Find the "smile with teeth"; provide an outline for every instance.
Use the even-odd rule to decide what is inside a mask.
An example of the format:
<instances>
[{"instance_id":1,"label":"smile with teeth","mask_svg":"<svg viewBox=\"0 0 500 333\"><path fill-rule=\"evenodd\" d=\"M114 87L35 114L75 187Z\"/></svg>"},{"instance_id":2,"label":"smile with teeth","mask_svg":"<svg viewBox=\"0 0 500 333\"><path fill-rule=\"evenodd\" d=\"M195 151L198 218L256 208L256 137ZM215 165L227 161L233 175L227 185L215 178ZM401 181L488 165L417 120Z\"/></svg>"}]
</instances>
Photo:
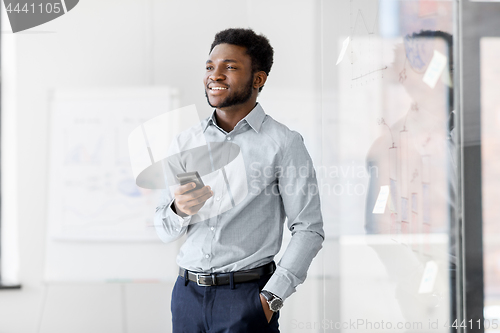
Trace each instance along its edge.
<instances>
[{"instance_id":1,"label":"smile with teeth","mask_svg":"<svg viewBox=\"0 0 500 333\"><path fill-rule=\"evenodd\" d=\"M209 89L214 90L225 90L228 88L222 87L212 87Z\"/></svg>"}]
</instances>

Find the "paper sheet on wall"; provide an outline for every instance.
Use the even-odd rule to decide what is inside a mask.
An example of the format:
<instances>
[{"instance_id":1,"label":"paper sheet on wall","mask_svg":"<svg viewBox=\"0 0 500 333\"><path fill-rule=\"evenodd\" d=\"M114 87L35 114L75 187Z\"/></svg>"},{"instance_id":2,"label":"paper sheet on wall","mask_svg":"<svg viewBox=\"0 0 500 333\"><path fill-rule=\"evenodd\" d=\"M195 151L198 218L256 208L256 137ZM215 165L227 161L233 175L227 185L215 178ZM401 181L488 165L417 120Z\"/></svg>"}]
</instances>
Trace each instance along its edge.
<instances>
[{"instance_id":1,"label":"paper sheet on wall","mask_svg":"<svg viewBox=\"0 0 500 333\"><path fill-rule=\"evenodd\" d=\"M342 61L344 57L348 46L350 41L350 37L347 37L344 41L342 47L342 48L337 61L336 64L337 65Z\"/></svg>"},{"instance_id":2,"label":"paper sheet on wall","mask_svg":"<svg viewBox=\"0 0 500 333\"><path fill-rule=\"evenodd\" d=\"M381 186L379 194L376 202L372 212L374 214L384 214L388 199L390 191L389 186Z\"/></svg>"},{"instance_id":3,"label":"paper sheet on wall","mask_svg":"<svg viewBox=\"0 0 500 333\"><path fill-rule=\"evenodd\" d=\"M425 293L429 293L433 291L435 282L436 280L438 270L438 266L436 262L431 260L427 262L424 271L421 281L420 286L418 291L420 294Z\"/></svg>"},{"instance_id":4,"label":"paper sheet on wall","mask_svg":"<svg viewBox=\"0 0 500 333\"><path fill-rule=\"evenodd\" d=\"M422 80L426 83L429 87L434 88L438 80L441 76L446 66L447 62L447 57L438 51L434 49L434 54L432 59L426 71Z\"/></svg>"},{"instance_id":5,"label":"paper sheet on wall","mask_svg":"<svg viewBox=\"0 0 500 333\"><path fill-rule=\"evenodd\" d=\"M131 89L127 92L120 92L107 89L90 92L56 92L52 104L52 112L50 160L49 215L49 232L52 239L79 240L158 240L153 225L154 209L157 203L158 191L137 188L131 168L128 147L128 135L134 128L148 120L171 109L170 91L165 87L150 89Z\"/></svg>"}]
</instances>

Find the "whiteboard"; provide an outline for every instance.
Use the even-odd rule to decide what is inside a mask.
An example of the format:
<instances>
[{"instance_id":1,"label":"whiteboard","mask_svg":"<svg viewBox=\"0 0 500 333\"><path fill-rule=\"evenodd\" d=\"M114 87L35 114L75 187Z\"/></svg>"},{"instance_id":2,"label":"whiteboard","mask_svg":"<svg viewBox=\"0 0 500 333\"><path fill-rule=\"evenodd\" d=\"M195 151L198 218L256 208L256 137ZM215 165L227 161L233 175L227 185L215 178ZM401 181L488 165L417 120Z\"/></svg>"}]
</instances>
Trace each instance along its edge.
<instances>
[{"instance_id":1,"label":"whiteboard","mask_svg":"<svg viewBox=\"0 0 500 333\"><path fill-rule=\"evenodd\" d=\"M161 243L156 235L153 220L159 191L137 188L132 172L128 150L128 135L135 128L149 119L179 107L178 92L174 89L156 86L152 87L107 88L60 90L52 92L50 105L49 172L49 181L47 201L47 238L45 276L47 280L101 280L123 278L137 279L166 277L166 263L161 261L161 254L168 255L173 267L176 248Z\"/></svg>"}]
</instances>

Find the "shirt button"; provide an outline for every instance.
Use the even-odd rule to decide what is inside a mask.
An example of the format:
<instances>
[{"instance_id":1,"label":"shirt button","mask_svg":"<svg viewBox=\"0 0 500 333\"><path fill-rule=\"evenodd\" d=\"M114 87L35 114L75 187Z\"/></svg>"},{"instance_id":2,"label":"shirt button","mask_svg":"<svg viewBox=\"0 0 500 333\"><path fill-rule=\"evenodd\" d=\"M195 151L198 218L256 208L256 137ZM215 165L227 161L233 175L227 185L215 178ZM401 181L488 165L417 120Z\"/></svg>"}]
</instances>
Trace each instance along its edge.
<instances>
[{"instance_id":1,"label":"shirt button","mask_svg":"<svg viewBox=\"0 0 500 333\"><path fill-rule=\"evenodd\" d=\"M206 258L208 259L210 256L209 254L206 254L205 257Z\"/></svg>"},{"instance_id":2,"label":"shirt button","mask_svg":"<svg viewBox=\"0 0 500 333\"><path fill-rule=\"evenodd\" d=\"M229 137L225 138L229 141L231 140L231 137Z\"/></svg>"},{"instance_id":3,"label":"shirt button","mask_svg":"<svg viewBox=\"0 0 500 333\"><path fill-rule=\"evenodd\" d=\"M220 201L220 197L218 197L217 196L216 201Z\"/></svg>"},{"instance_id":4,"label":"shirt button","mask_svg":"<svg viewBox=\"0 0 500 333\"><path fill-rule=\"evenodd\" d=\"M210 230L212 231L216 228L213 227L211 227Z\"/></svg>"}]
</instances>

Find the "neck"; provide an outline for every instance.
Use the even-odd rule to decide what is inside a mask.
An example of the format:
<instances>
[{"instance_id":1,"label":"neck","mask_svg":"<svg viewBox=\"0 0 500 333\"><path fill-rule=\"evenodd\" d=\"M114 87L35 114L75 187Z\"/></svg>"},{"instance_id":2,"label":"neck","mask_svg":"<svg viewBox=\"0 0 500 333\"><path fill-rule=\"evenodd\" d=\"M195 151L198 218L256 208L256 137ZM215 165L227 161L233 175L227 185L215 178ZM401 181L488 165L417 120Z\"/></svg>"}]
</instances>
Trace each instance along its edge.
<instances>
[{"instance_id":1,"label":"neck","mask_svg":"<svg viewBox=\"0 0 500 333\"><path fill-rule=\"evenodd\" d=\"M256 100L252 99L253 100L243 104L220 109L218 107L216 110L216 118L218 126L228 133L232 131L238 122L249 114L253 109L256 105Z\"/></svg>"}]
</instances>

